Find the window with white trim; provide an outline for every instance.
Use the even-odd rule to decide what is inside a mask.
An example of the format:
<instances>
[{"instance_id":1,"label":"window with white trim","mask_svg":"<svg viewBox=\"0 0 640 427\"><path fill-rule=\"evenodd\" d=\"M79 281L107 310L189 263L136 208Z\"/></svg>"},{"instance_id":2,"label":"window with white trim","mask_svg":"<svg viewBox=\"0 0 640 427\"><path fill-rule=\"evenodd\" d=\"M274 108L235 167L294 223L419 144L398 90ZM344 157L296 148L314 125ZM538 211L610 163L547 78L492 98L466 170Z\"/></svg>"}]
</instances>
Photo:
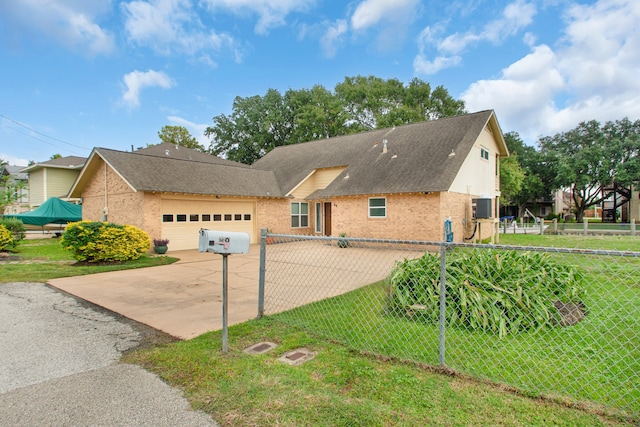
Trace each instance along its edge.
<instances>
[{"instance_id":1,"label":"window with white trim","mask_svg":"<svg viewBox=\"0 0 640 427\"><path fill-rule=\"evenodd\" d=\"M309 204L306 202L291 202L291 228L305 228L309 226Z\"/></svg>"},{"instance_id":2,"label":"window with white trim","mask_svg":"<svg viewBox=\"0 0 640 427\"><path fill-rule=\"evenodd\" d=\"M382 197L377 198L369 198L368 200L369 218L382 218L386 217L386 198Z\"/></svg>"},{"instance_id":3,"label":"window with white trim","mask_svg":"<svg viewBox=\"0 0 640 427\"><path fill-rule=\"evenodd\" d=\"M481 147L481 158L487 160L489 160L489 151L486 149Z\"/></svg>"}]
</instances>

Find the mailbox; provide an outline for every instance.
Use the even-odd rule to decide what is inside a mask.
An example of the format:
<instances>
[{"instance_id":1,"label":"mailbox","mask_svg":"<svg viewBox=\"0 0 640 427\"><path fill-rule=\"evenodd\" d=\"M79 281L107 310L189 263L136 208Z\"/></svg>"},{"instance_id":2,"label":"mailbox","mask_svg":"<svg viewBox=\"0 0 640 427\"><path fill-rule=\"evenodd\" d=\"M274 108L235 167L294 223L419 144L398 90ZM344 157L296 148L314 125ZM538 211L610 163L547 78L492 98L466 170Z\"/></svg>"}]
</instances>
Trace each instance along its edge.
<instances>
[{"instance_id":1,"label":"mailbox","mask_svg":"<svg viewBox=\"0 0 640 427\"><path fill-rule=\"evenodd\" d=\"M249 254L250 239L248 233L221 231L215 230L201 229L199 233L199 252L209 252L221 254Z\"/></svg>"}]
</instances>

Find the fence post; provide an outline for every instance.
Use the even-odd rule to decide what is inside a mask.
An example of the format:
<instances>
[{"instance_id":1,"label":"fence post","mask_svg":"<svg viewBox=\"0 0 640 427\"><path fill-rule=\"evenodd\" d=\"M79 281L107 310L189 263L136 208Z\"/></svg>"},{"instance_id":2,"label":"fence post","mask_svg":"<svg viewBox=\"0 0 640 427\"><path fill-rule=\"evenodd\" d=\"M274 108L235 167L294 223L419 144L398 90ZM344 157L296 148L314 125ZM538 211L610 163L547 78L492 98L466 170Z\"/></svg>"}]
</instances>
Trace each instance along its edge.
<instances>
[{"instance_id":1,"label":"fence post","mask_svg":"<svg viewBox=\"0 0 640 427\"><path fill-rule=\"evenodd\" d=\"M259 282L258 305L258 311L257 318L260 319L264 314L264 302L265 282L266 260L266 245L267 229L262 227L260 234L260 250L259 273Z\"/></svg>"},{"instance_id":2,"label":"fence post","mask_svg":"<svg viewBox=\"0 0 640 427\"><path fill-rule=\"evenodd\" d=\"M558 234L558 223L557 218L554 218L553 221L553 234L556 235Z\"/></svg>"},{"instance_id":3,"label":"fence post","mask_svg":"<svg viewBox=\"0 0 640 427\"><path fill-rule=\"evenodd\" d=\"M440 315L439 324L440 328L439 335L439 363L441 367L445 367L445 320L446 298L446 255L447 245L443 243L440 248Z\"/></svg>"},{"instance_id":4,"label":"fence post","mask_svg":"<svg viewBox=\"0 0 640 427\"><path fill-rule=\"evenodd\" d=\"M583 233L584 237L587 237L588 233L588 218L583 216Z\"/></svg>"},{"instance_id":5,"label":"fence post","mask_svg":"<svg viewBox=\"0 0 640 427\"><path fill-rule=\"evenodd\" d=\"M541 219L540 222L540 235L544 235L544 219Z\"/></svg>"},{"instance_id":6,"label":"fence post","mask_svg":"<svg viewBox=\"0 0 640 427\"><path fill-rule=\"evenodd\" d=\"M631 236L636 236L636 221L635 219L631 219L630 228L631 232Z\"/></svg>"}]
</instances>

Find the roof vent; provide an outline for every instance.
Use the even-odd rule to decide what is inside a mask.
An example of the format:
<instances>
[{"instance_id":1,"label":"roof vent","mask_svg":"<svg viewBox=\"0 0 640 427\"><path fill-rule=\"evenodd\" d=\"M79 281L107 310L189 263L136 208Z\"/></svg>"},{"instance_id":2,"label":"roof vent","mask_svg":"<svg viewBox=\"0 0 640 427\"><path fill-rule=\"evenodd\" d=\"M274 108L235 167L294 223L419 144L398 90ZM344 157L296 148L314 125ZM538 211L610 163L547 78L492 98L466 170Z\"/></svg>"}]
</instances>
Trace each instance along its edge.
<instances>
[{"instance_id":1,"label":"roof vent","mask_svg":"<svg viewBox=\"0 0 640 427\"><path fill-rule=\"evenodd\" d=\"M448 154L448 157L451 158L455 156L455 151L452 149L451 153Z\"/></svg>"},{"instance_id":2,"label":"roof vent","mask_svg":"<svg viewBox=\"0 0 640 427\"><path fill-rule=\"evenodd\" d=\"M387 153L387 147L388 143L386 139L384 139L383 142L383 151L381 152L386 153Z\"/></svg>"},{"instance_id":3,"label":"roof vent","mask_svg":"<svg viewBox=\"0 0 640 427\"><path fill-rule=\"evenodd\" d=\"M168 156L170 155L170 150L168 149L165 150L165 155Z\"/></svg>"}]
</instances>

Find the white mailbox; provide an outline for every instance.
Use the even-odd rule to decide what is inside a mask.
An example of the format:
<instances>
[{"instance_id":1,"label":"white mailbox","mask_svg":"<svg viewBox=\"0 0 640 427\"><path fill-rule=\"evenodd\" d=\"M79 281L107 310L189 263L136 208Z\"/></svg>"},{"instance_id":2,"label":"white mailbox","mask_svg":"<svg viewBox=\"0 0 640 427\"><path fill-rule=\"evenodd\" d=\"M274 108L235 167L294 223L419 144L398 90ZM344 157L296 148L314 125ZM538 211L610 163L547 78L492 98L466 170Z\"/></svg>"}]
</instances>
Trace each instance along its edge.
<instances>
[{"instance_id":1,"label":"white mailbox","mask_svg":"<svg viewBox=\"0 0 640 427\"><path fill-rule=\"evenodd\" d=\"M249 254L250 238L247 233L222 231L215 230L201 229L199 233L199 252L209 252L221 254Z\"/></svg>"}]
</instances>

